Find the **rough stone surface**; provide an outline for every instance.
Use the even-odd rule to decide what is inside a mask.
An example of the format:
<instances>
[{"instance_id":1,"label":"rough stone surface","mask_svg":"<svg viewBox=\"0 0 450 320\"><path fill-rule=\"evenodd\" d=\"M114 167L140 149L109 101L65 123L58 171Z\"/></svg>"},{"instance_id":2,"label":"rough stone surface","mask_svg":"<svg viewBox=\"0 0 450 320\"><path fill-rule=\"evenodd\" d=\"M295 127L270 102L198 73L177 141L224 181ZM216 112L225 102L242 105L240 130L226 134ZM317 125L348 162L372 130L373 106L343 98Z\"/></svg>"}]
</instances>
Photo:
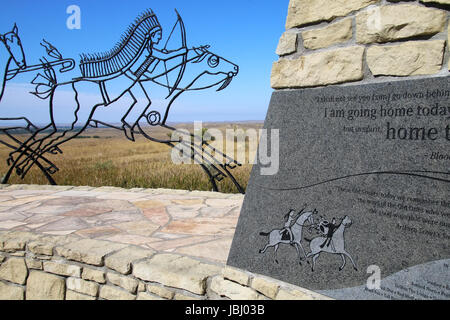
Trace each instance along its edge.
<instances>
[{"instance_id":1,"label":"rough stone surface","mask_svg":"<svg viewBox=\"0 0 450 320\"><path fill-rule=\"evenodd\" d=\"M133 261L138 260L152 256L156 252L152 250L148 250L136 247L127 247L109 256L105 260L105 264L107 267L117 271L123 274L128 274L131 270L131 266Z\"/></svg>"},{"instance_id":2,"label":"rough stone surface","mask_svg":"<svg viewBox=\"0 0 450 320\"><path fill-rule=\"evenodd\" d=\"M138 285L138 281L134 279L129 277L123 276L110 272L108 273L107 274L107 280L113 284L114 284L124 289L125 289L131 293L136 293L136 292Z\"/></svg>"},{"instance_id":3,"label":"rough stone surface","mask_svg":"<svg viewBox=\"0 0 450 320\"><path fill-rule=\"evenodd\" d=\"M91 269L89 268L83 268L82 277L82 279L87 280L94 281L101 284L106 283L105 274L103 271Z\"/></svg>"},{"instance_id":4,"label":"rough stone surface","mask_svg":"<svg viewBox=\"0 0 450 320\"><path fill-rule=\"evenodd\" d=\"M56 251L59 255L71 260L99 266L103 265L105 255L121 249L128 246L124 244L114 243L98 240L85 239L72 243L67 244L63 246L56 247Z\"/></svg>"},{"instance_id":5,"label":"rough stone surface","mask_svg":"<svg viewBox=\"0 0 450 320\"><path fill-rule=\"evenodd\" d=\"M10 253L10 256L21 257L25 257L26 254L25 251L18 251L16 252Z\"/></svg>"},{"instance_id":6,"label":"rough stone surface","mask_svg":"<svg viewBox=\"0 0 450 320\"><path fill-rule=\"evenodd\" d=\"M26 268L25 260L21 258L10 258L0 266L0 279L6 280L18 284L25 284L28 273L27 266Z\"/></svg>"},{"instance_id":7,"label":"rough stone surface","mask_svg":"<svg viewBox=\"0 0 450 320\"><path fill-rule=\"evenodd\" d=\"M42 261L29 258L28 257L25 261L28 269L34 269L41 270L43 269L43 265Z\"/></svg>"},{"instance_id":8,"label":"rough stone surface","mask_svg":"<svg viewBox=\"0 0 450 320\"><path fill-rule=\"evenodd\" d=\"M109 285L105 285L100 288L100 292L99 297L108 300L135 300L136 296L131 294L124 290Z\"/></svg>"},{"instance_id":9,"label":"rough stone surface","mask_svg":"<svg viewBox=\"0 0 450 320\"><path fill-rule=\"evenodd\" d=\"M340 43L346 42L352 39L353 31L351 18L347 18L335 23L331 24L323 28L315 29L310 30L302 32L303 42L304 47L310 49L317 49L324 48Z\"/></svg>"},{"instance_id":10,"label":"rough stone surface","mask_svg":"<svg viewBox=\"0 0 450 320\"><path fill-rule=\"evenodd\" d=\"M336 0L332 1L328 0L291 0L289 5L288 14L286 25L286 29L287 29L312 23L331 20L337 17L345 16L351 12L358 10L372 4L380 2L380 0Z\"/></svg>"},{"instance_id":11,"label":"rough stone surface","mask_svg":"<svg viewBox=\"0 0 450 320\"><path fill-rule=\"evenodd\" d=\"M21 251L25 250L26 243L39 237L40 236L27 232L16 232L14 233L7 233L1 236L0 237L0 250L7 252L12 252Z\"/></svg>"},{"instance_id":12,"label":"rough stone surface","mask_svg":"<svg viewBox=\"0 0 450 320\"><path fill-rule=\"evenodd\" d=\"M251 287L257 291L272 299L274 299L276 296L280 287L280 285L272 281L259 277L255 277L252 281Z\"/></svg>"},{"instance_id":13,"label":"rough stone surface","mask_svg":"<svg viewBox=\"0 0 450 320\"><path fill-rule=\"evenodd\" d=\"M143 280L147 281L158 282L167 286L180 288L197 294L204 294L206 290L206 282L207 278L220 272L219 267L213 265L207 264L182 256L171 254L159 254L150 259L149 259L133 264L133 275Z\"/></svg>"},{"instance_id":14,"label":"rough stone surface","mask_svg":"<svg viewBox=\"0 0 450 320\"><path fill-rule=\"evenodd\" d=\"M257 300L260 295L254 290L250 288L242 286L234 282L227 280L220 276L217 276L212 279L211 284L211 290L221 296L224 296L233 300Z\"/></svg>"},{"instance_id":15,"label":"rough stone surface","mask_svg":"<svg viewBox=\"0 0 450 320\"><path fill-rule=\"evenodd\" d=\"M0 282L0 300L24 300L24 289L18 286L10 285Z\"/></svg>"},{"instance_id":16,"label":"rough stone surface","mask_svg":"<svg viewBox=\"0 0 450 320\"><path fill-rule=\"evenodd\" d=\"M176 300L203 300L198 297L195 297L191 296L178 293L176 293L173 299Z\"/></svg>"},{"instance_id":17,"label":"rough stone surface","mask_svg":"<svg viewBox=\"0 0 450 320\"><path fill-rule=\"evenodd\" d=\"M67 290L66 292L66 296L65 300L96 300L96 298L92 296L82 294L71 290Z\"/></svg>"},{"instance_id":18,"label":"rough stone surface","mask_svg":"<svg viewBox=\"0 0 450 320\"><path fill-rule=\"evenodd\" d=\"M222 274L223 278L233 281L234 281L245 286L248 286L250 278L249 275L244 272L232 267L227 266L222 270Z\"/></svg>"},{"instance_id":19,"label":"rough stone surface","mask_svg":"<svg viewBox=\"0 0 450 320\"><path fill-rule=\"evenodd\" d=\"M84 280L78 278L70 277L71 278L67 278L67 288L76 292L91 296L97 296L99 285L98 283Z\"/></svg>"},{"instance_id":20,"label":"rough stone surface","mask_svg":"<svg viewBox=\"0 0 450 320\"><path fill-rule=\"evenodd\" d=\"M280 56L290 54L296 52L297 48L297 45L298 37L296 33L292 33L284 32L280 39L276 50L276 54Z\"/></svg>"},{"instance_id":21,"label":"rough stone surface","mask_svg":"<svg viewBox=\"0 0 450 320\"><path fill-rule=\"evenodd\" d=\"M12 231L0 231L0 268L13 269L8 262L12 259L22 259L30 275L25 285L13 284L8 280L0 280L0 299L48 299L86 300L105 299L135 299L136 291L140 293L138 299L179 299L200 300L221 297L208 288L213 276L221 275L222 267L202 262L182 255L201 257L202 261L226 261L228 249L243 199L242 195L207 193L171 192L162 190L153 201L154 194L141 195L123 191L118 195L121 200L112 200L116 195L116 191L95 190L82 197L84 189L59 192L55 195L47 196L55 191L50 187L47 191L41 191L39 186L15 186L5 195L0 195L0 211L9 214L0 225ZM180 211L197 210L192 222L199 229L188 231L189 220L180 229L162 230L174 221L166 212L167 205ZM155 280L147 284L142 280L137 280L130 273L133 269L133 265L141 262L156 263L156 267L151 272L170 273L162 277L155 276ZM159 226L161 230L142 237L140 222L146 219ZM237 282L250 284L250 276L235 270L222 273ZM156 248L160 251L173 252L171 260L166 256L153 260L155 252L151 249L141 249L137 246ZM11 200L16 207L9 210L3 204ZM150 211L155 204L164 210L164 218L158 210ZM32 229L35 233L16 231L18 226L23 229ZM86 219L86 224L79 223L72 218ZM131 208L143 206L140 211ZM105 287L100 295L101 283ZM266 297L258 293L258 299ZM117 242L124 244L117 248Z\"/></svg>"},{"instance_id":22,"label":"rough stone surface","mask_svg":"<svg viewBox=\"0 0 450 320\"><path fill-rule=\"evenodd\" d=\"M31 271L27 281L26 298L28 300L64 300L65 287L65 283L64 279L58 276L39 271Z\"/></svg>"},{"instance_id":23,"label":"rough stone surface","mask_svg":"<svg viewBox=\"0 0 450 320\"><path fill-rule=\"evenodd\" d=\"M388 46L381 46L377 45L370 47L367 51L367 62L371 72L375 75L409 76L418 75L427 75L434 74L440 71L443 61L445 42L444 40L435 40L431 41L412 41L403 43L398 45Z\"/></svg>"},{"instance_id":24,"label":"rough stone surface","mask_svg":"<svg viewBox=\"0 0 450 320\"><path fill-rule=\"evenodd\" d=\"M39 255L46 255L50 256L53 255L53 244L35 241L28 243L28 250L33 253Z\"/></svg>"},{"instance_id":25,"label":"rough stone surface","mask_svg":"<svg viewBox=\"0 0 450 320\"><path fill-rule=\"evenodd\" d=\"M444 30L447 18L447 12L437 9L408 4L396 5L377 7L358 13L356 17L356 38L358 43L379 43L408 38L416 36L433 35Z\"/></svg>"},{"instance_id":26,"label":"rough stone surface","mask_svg":"<svg viewBox=\"0 0 450 320\"><path fill-rule=\"evenodd\" d=\"M162 298L145 292L140 292L137 296L136 300L166 300Z\"/></svg>"},{"instance_id":27,"label":"rough stone surface","mask_svg":"<svg viewBox=\"0 0 450 320\"><path fill-rule=\"evenodd\" d=\"M300 291L296 290L290 290L280 289L276 297L276 300L314 300L314 298L310 295Z\"/></svg>"},{"instance_id":28,"label":"rough stone surface","mask_svg":"<svg viewBox=\"0 0 450 320\"><path fill-rule=\"evenodd\" d=\"M142 292L146 291L146 284L143 282L139 282L138 287L138 292Z\"/></svg>"},{"instance_id":29,"label":"rough stone surface","mask_svg":"<svg viewBox=\"0 0 450 320\"><path fill-rule=\"evenodd\" d=\"M80 277L81 275L81 267L75 265L71 265L63 263L60 263L52 261L45 261L43 264L43 270L47 272L65 276Z\"/></svg>"},{"instance_id":30,"label":"rough stone surface","mask_svg":"<svg viewBox=\"0 0 450 320\"><path fill-rule=\"evenodd\" d=\"M281 59L273 64L271 79L271 86L275 89L299 87L308 87L340 83L359 80L363 79L363 61L364 47L360 46L354 46L345 48L309 54L296 59L289 60L287 59Z\"/></svg>"},{"instance_id":31,"label":"rough stone surface","mask_svg":"<svg viewBox=\"0 0 450 320\"><path fill-rule=\"evenodd\" d=\"M149 284L148 286L147 284L147 290L151 293L155 294L161 297L169 300L173 298L175 293L163 287L158 286Z\"/></svg>"}]
</instances>

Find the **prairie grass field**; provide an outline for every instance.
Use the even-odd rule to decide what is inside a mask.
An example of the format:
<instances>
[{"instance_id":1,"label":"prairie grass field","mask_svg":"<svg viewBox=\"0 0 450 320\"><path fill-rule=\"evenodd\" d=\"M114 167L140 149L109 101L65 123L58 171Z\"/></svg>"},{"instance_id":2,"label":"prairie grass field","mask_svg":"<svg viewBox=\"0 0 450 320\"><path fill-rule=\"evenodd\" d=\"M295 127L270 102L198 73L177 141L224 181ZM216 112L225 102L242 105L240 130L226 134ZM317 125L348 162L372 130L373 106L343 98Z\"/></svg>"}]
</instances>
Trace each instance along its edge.
<instances>
[{"instance_id":1,"label":"prairie grass field","mask_svg":"<svg viewBox=\"0 0 450 320\"><path fill-rule=\"evenodd\" d=\"M85 186L99 187L104 186L112 186L126 188L161 188L208 191L212 190L209 178L198 164L174 164L171 158L171 152L172 148L164 144L150 141L137 134L135 142L127 140L122 132L114 129L106 128L90 128L81 133L79 137L59 146L63 153L55 155L49 154L44 155L60 169L52 176L58 185ZM23 181L14 171L8 183L13 184L48 184L47 180L37 166L33 166ZM203 127L209 129L214 128L222 131L226 144L225 129L262 129L262 122L244 122L242 123L203 123ZM244 189L246 188L252 167L247 161L240 167L234 168L231 172ZM0 173L2 177L8 171L7 159L11 150L4 145L0 145ZM226 178L217 183L220 191L227 193L238 193L230 179ZM152 137L168 139L170 133L165 129L157 127L149 127L144 131L151 132ZM193 124L177 124L173 127L186 129L193 133ZM20 140L25 140L27 135L19 133L16 137ZM247 142L245 149L248 156L250 146ZM0 135L0 139L9 142L5 135Z\"/></svg>"}]
</instances>

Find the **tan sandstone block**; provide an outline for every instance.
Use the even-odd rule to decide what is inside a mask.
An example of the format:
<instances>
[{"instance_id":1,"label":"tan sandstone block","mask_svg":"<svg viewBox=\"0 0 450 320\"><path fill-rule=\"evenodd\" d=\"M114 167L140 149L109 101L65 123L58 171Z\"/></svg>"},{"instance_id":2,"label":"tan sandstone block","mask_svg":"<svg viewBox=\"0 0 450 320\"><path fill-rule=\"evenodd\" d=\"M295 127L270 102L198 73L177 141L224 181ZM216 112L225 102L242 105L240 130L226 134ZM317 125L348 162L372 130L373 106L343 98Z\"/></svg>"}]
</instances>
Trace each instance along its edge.
<instances>
[{"instance_id":1,"label":"tan sandstone block","mask_svg":"<svg viewBox=\"0 0 450 320\"><path fill-rule=\"evenodd\" d=\"M55 249L57 254L68 259L93 265L98 266L102 266L104 262L104 257L108 254L118 250L122 249L128 245L122 244L109 242L105 241L88 239L84 239L79 241L78 241L67 244L63 246L59 246Z\"/></svg>"},{"instance_id":2,"label":"tan sandstone block","mask_svg":"<svg viewBox=\"0 0 450 320\"><path fill-rule=\"evenodd\" d=\"M431 41L412 41L403 43L398 45L388 46L380 46L376 45L369 48L367 52L367 62L372 74L377 75L407 76L418 75L425 75L434 74L440 71L443 61L445 42L444 40L435 40Z\"/></svg>"},{"instance_id":3,"label":"tan sandstone block","mask_svg":"<svg viewBox=\"0 0 450 320\"><path fill-rule=\"evenodd\" d=\"M27 281L26 292L26 300L64 300L65 287L65 283L64 278L54 275L39 271L31 271Z\"/></svg>"},{"instance_id":4,"label":"tan sandstone block","mask_svg":"<svg viewBox=\"0 0 450 320\"><path fill-rule=\"evenodd\" d=\"M81 275L81 269L79 266L66 264L64 263L60 263L52 261L45 261L43 264L43 270L47 272L65 276L80 277Z\"/></svg>"},{"instance_id":5,"label":"tan sandstone block","mask_svg":"<svg viewBox=\"0 0 450 320\"><path fill-rule=\"evenodd\" d=\"M28 269L34 269L41 270L43 269L43 265L42 261L34 259L28 258L25 261Z\"/></svg>"},{"instance_id":6,"label":"tan sandstone block","mask_svg":"<svg viewBox=\"0 0 450 320\"><path fill-rule=\"evenodd\" d=\"M138 281L129 277L123 276L110 272L107 273L107 278L111 283L116 285L130 292L131 293L136 293L136 292L138 285Z\"/></svg>"},{"instance_id":7,"label":"tan sandstone block","mask_svg":"<svg viewBox=\"0 0 450 320\"><path fill-rule=\"evenodd\" d=\"M274 282L260 277L255 277L252 281L251 287L257 291L274 300L276 296L280 287L280 285Z\"/></svg>"},{"instance_id":8,"label":"tan sandstone block","mask_svg":"<svg viewBox=\"0 0 450 320\"><path fill-rule=\"evenodd\" d=\"M5 252L9 252L22 251L25 249L26 242L19 239L12 239L4 240L0 239L0 250Z\"/></svg>"},{"instance_id":9,"label":"tan sandstone block","mask_svg":"<svg viewBox=\"0 0 450 320\"><path fill-rule=\"evenodd\" d=\"M21 284L25 284L28 273L27 267L24 259L20 258L10 258L0 266L0 279L6 280L14 283Z\"/></svg>"},{"instance_id":10,"label":"tan sandstone block","mask_svg":"<svg viewBox=\"0 0 450 320\"><path fill-rule=\"evenodd\" d=\"M82 279L87 280L94 281L101 284L106 283L105 274L103 271L91 269L89 268L83 268L82 277Z\"/></svg>"},{"instance_id":11,"label":"tan sandstone block","mask_svg":"<svg viewBox=\"0 0 450 320\"><path fill-rule=\"evenodd\" d=\"M213 265L202 263L194 259L172 254L159 254L151 258L133 264L133 275L142 280L147 281L157 282L166 286L178 288L202 295L206 292L206 281L208 277L218 274L220 271L219 267Z\"/></svg>"},{"instance_id":12,"label":"tan sandstone block","mask_svg":"<svg viewBox=\"0 0 450 320\"><path fill-rule=\"evenodd\" d=\"M275 299L278 300L333 300L333 299L315 292L306 289L302 289L302 291L297 289L280 289Z\"/></svg>"},{"instance_id":13,"label":"tan sandstone block","mask_svg":"<svg viewBox=\"0 0 450 320\"><path fill-rule=\"evenodd\" d=\"M351 47L315 53L303 56L297 59L281 59L273 64L271 79L271 84L272 88L276 89L300 87L309 87L340 83L359 80L363 79L363 61L364 47L360 46L353 46Z\"/></svg>"},{"instance_id":14,"label":"tan sandstone block","mask_svg":"<svg viewBox=\"0 0 450 320\"><path fill-rule=\"evenodd\" d=\"M105 258L105 265L110 268L123 274L127 274L130 273L131 269L132 262L138 260L145 258L151 257L156 251L144 249L136 247L127 247Z\"/></svg>"},{"instance_id":15,"label":"tan sandstone block","mask_svg":"<svg viewBox=\"0 0 450 320\"><path fill-rule=\"evenodd\" d=\"M161 297L169 300L173 298L175 293L174 292L162 287L154 285L149 285L151 284L147 285L147 290L151 293L155 294Z\"/></svg>"},{"instance_id":16,"label":"tan sandstone block","mask_svg":"<svg viewBox=\"0 0 450 320\"><path fill-rule=\"evenodd\" d=\"M10 253L10 256L21 257L25 257L26 254L25 251L18 251Z\"/></svg>"},{"instance_id":17,"label":"tan sandstone block","mask_svg":"<svg viewBox=\"0 0 450 320\"><path fill-rule=\"evenodd\" d=\"M295 53L297 49L297 34L295 33L290 33L286 32L284 33L283 33L280 39L276 50L276 54L280 56Z\"/></svg>"},{"instance_id":18,"label":"tan sandstone block","mask_svg":"<svg viewBox=\"0 0 450 320\"><path fill-rule=\"evenodd\" d=\"M100 287L100 298L102 298L108 300L135 300L136 296L129 293L124 290L111 286L107 285Z\"/></svg>"},{"instance_id":19,"label":"tan sandstone block","mask_svg":"<svg viewBox=\"0 0 450 320\"><path fill-rule=\"evenodd\" d=\"M212 279L211 284L211 290L218 294L218 295L227 297L233 300L256 300L260 298L260 295L254 290L250 288L243 286L231 281L227 280L220 276L217 276Z\"/></svg>"},{"instance_id":20,"label":"tan sandstone block","mask_svg":"<svg viewBox=\"0 0 450 320\"><path fill-rule=\"evenodd\" d=\"M444 30L447 18L447 13L442 10L415 5L407 4L393 5L372 8L366 11L357 14L356 19L356 38L358 43L379 43L393 41L418 36L433 35Z\"/></svg>"},{"instance_id":21,"label":"tan sandstone block","mask_svg":"<svg viewBox=\"0 0 450 320\"><path fill-rule=\"evenodd\" d=\"M160 297L156 296L155 296L145 292L141 292L137 295L137 299L135 300L166 300Z\"/></svg>"},{"instance_id":22,"label":"tan sandstone block","mask_svg":"<svg viewBox=\"0 0 450 320\"><path fill-rule=\"evenodd\" d=\"M222 271L222 276L226 279L233 281L234 281L245 286L247 286L249 283L250 278L249 275L242 271L235 268L226 265Z\"/></svg>"},{"instance_id":23,"label":"tan sandstone block","mask_svg":"<svg viewBox=\"0 0 450 320\"><path fill-rule=\"evenodd\" d=\"M66 300L96 300L96 298L95 297L82 294L68 289L66 292Z\"/></svg>"},{"instance_id":24,"label":"tan sandstone block","mask_svg":"<svg viewBox=\"0 0 450 320\"><path fill-rule=\"evenodd\" d=\"M24 300L24 289L18 286L10 285L0 282L0 300Z\"/></svg>"},{"instance_id":25,"label":"tan sandstone block","mask_svg":"<svg viewBox=\"0 0 450 320\"><path fill-rule=\"evenodd\" d=\"M202 300L201 298L197 297L190 296L178 293L176 293L173 299L176 300Z\"/></svg>"},{"instance_id":26,"label":"tan sandstone block","mask_svg":"<svg viewBox=\"0 0 450 320\"><path fill-rule=\"evenodd\" d=\"M38 241L33 241L28 244L28 250L33 253L39 255L43 255L52 256L53 254L53 248L54 246L50 243L45 243Z\"/></svg>"},{"instance_id":27,"label":"tan sandstone block","mask_svg":"<svg viewBox=\"0 0 450 320\"><path fill-rule=\"evenodd\" d=\"M352 39L353 31L351 18L348 18L336 23L331 24L323 28L315 29L310 30L302 32L303 42L304 47L310 49L314 49L325 48L331 46L335 44L346 42Z\"/></svg>"},{"instance_id":28,"label":"tan sandstone block","mask_svg":"<svg viewBox=\"0 0 450 320\"><path fill-rule=\"evenodd\" d=\"M138 287L138 292L142 292L146 291L146 284L143 282L139 282Z\"/></svg>"},{"instance_id":29,"label":"tan sandstone block","mask_svg":"<svg viewBox=\"0 0 450 320\"><path fill-rule=\"evenodd\" d=\"M70 277L71 278L67 278L66 284L68 289L80 293L91 296L97 296L99 285L98 283L84 280L78 278Z\"/></svg>"},{"instance_id":30,"label":"tan sandstone block","mask_svg":"<svg viewBox=\"0 0 450 320\"><path fill-rule=\"evenodd\" d=\"M0 235L0 250L5 252L9 252L24 251L27 242L32 241L37 239L41 236L39 235L28 232L9 231Z\"/></svg>"},{"instance_id":31,"label":"tan sandstone block","mask_svg":"<svg viewBox=\"0 0 450 320\"><path fill-rule=\"evenodd\" d=\"M276 300L314 300L313 297L305 293L299 291L293 290L287 290L281 289L278 293L276 297Z\"/></svg>"},{"instance_id":32,"label":"tan sandstone block","mask_svg":"<svg viewBox=\"0 0 450 320\"><path fill-rule=\"evenodd\" d=\"M368 6L372 4L380 2L380 0L332 0L334 1L326 0L291 0L289 5L288 14L286 25L286 29L287 29L312 23L324 21L329 21L337 17L345 16L351 12Z\"/></svg>"}]
</instances>

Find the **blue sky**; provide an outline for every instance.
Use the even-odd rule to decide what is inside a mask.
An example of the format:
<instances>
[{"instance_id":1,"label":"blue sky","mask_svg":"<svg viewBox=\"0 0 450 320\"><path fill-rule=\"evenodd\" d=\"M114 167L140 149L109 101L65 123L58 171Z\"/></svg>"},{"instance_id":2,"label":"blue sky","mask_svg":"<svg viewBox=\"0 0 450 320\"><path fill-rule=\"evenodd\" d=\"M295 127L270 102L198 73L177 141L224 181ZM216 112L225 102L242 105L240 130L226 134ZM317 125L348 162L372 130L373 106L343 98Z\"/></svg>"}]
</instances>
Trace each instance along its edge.
<instances>
[{"instance_id":1,"label":"blue sky","mask_svg":"<svg viewBox=\"0 0 450 320\"><path fill-rule=\"evenodd\" d=\"M211 51L239 65L241 71L228 88L220 92L211 89L193 94L189 93L180 98L169 117L169 121L215 121L264 120L272 91L270 87L270 73L272 64L277 58L275 51L279 38L283 32L289 0L230 0L226 1L196 0L190 1L172 0L137 0L127 1L83 0L18 0L5 3L0 14L0 33L4 33L12 29L15 22L18 26L28 65L36 64L46 51L39 44L43 37L50 42L67 58L74 58L77 62L80 53L102 52L111 49L131 22L145 9L150 8L156 13L164 31L161 43L165 43L167 37L176 21L175 8L180 12L186 26L188 47L210 44ZM48 108L48 102L40 101L29 93L33 88L29 83L37 73L29 73L18 76L7 84L4 99L0 102L1 116L16 114L18 109L27 108L28 114L38 122L45 122L43 115ZM69 16L65 11L69 5L78 5L81 10L81 30L71 30L66 27L66 22ZM163 95L159 97L157 92L149 92L152 100L162 99ZM80 74L78 67L70 74L65 76L75 77Z\"/></svg>"}]
</instances>

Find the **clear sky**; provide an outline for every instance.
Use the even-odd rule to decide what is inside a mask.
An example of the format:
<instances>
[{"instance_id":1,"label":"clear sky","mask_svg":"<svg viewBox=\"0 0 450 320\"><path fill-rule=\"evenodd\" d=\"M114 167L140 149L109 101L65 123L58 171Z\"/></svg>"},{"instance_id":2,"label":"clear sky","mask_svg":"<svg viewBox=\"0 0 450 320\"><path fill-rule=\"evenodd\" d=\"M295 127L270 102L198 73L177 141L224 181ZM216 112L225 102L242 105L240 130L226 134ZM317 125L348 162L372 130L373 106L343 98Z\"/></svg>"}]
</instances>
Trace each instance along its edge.
<instances>
[{"instance_id":1,"label":"clear sky","mask_svg":"<svg viewBox=\"0 0 450 320\"><path fill-rule=\"evenodd\" d=\"M78 62L80 53L102 52L112 48L131 22L145 9L150 8L155 12L164 30L163 38L161 43L165 43L167 37L176 21L175 8L179 11L185 24L187 35L187 44L189 48L207 44L211 45L211 51L239 65L241 71L228 88L220 92L211 89L193 94L189 93L181 97L169 118L170 121L215 121L264 120L272 91L270 87L270 73L273 61L278 60L275 51L279 39L284 30L285 21L289 0L232 0L222 1L200 0L132 0L128 1L100 0L20 0L3 2L0 14L0 34L11 30L15 22L18 26L28 65L39 63L39 59L47 53L39 44L43 37L50 42L67 58L73 58ZM32 117L41 122L40 117L48 107L48 102L40 101L29 93L33 88L29 83L37 73L29 73L18 76L7 85L4 98L0 103L1 116L16 114L19 109L24 108L33 109ZM78 5L81 10L81 30L69 30L65 23L69 17L65 10L71 5ZM70 76L80 76L78 65ZM157 93L150 92L150 97L158 101Z\"/></svg>"}]
</instances>

